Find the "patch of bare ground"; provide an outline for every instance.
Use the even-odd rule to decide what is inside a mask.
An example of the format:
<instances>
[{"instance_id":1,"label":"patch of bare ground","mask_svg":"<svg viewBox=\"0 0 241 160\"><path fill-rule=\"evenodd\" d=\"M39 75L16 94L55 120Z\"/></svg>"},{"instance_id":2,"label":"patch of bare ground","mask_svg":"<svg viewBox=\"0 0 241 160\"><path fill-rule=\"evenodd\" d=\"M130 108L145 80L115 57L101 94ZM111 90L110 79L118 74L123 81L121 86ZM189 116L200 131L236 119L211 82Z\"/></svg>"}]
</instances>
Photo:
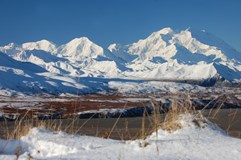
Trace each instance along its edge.
<instances>
[{"instance_id":1,"label":"patch of bare ground","mask_svg":"<svg viewBox=\"0 0 241 160\"><path fill-rule=\"evenodd\" d=\"M141 95L105 95L97 94L76 96L70 97L72 96L59 97L61 96L49 96L45 95L34 98L29 101L29 99L23 99L15 97L5 98L7 97L1 98L0 103L6 103L0 107L0 112L6 114L20 115L21 116L27 114L26 116L29 117L46 114L53 114L58 113L62 118L66 118L77 113L90 110L97 110L105 108L106 109L121 108L126 107L124 108L141 107L150 106L153 99L169 99L173 98L178 99L185 99L186 94L180 93L163 93L157 95L153 94ZM194 104L197 109L201 109L205 107L205 109L212 108L217 108L221 106L223 108L235 108L241 107L241 99L237 99L237 94L232 93L228 94L220 94L188 93L188 97ZM13 103L19 104L23 107L15 107L11 105ZM158 102L160 106L164 103L159 100ZM22 105L24 102L25 106Z\"/></svg>"},{"instance_id":2,"label":"patch of bare ground","mask_svg":"<svg viewBox=\"0 0 241 160\"><path fill-rule=\"evenodd\" d=\"M140 99L140 101L131 101L121 100L126 98L128 98L124 96L112 95L87 95L85 96L81 96L77 98L76 97L66 98L66 97L59 101L54 101L49 98L43 101L32 101L32 103L37 102L37 104L36 105L32 105L21 107L12 107L11 105L7 105L0 108L0 112L6 114L15 114L21 116L26 115L24 116L31 117L35 115L49 114L60 113L62 118L66 118L76 114L77 113L90 110L97 110L105 108L105 109L122 108L125 106L125 108L140 107L148 106L149 102L145 100L144 101ZM17 103L21 104L22 103L26 101L17 100L17 101L12 100L9 104L13 103ZM141 98L139 97L133 97L136 98Z\"/></svg>"}]
</instances>

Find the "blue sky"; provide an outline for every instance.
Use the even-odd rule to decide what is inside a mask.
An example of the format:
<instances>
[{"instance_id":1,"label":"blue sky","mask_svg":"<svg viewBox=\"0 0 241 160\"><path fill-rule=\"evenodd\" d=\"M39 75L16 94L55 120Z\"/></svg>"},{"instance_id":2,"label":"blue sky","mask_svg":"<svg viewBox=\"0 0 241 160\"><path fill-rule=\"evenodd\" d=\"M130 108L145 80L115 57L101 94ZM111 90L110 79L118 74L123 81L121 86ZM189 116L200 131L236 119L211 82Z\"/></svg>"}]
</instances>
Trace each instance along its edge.
<instances>
[{"instance_id":1,"label":"blue sky","mask_svg":"<svg viewBox=\"0 0 241 160\"><path fill-rule=\"evenodd\" d=\"M63 0L0 0L0 45L4 45L13 42L20 44L29 41L35 41L45 39L52 41L58 44L62 44L67 42L74 38L85 36L101 46L105 47L114 42L124 44L133 43L139 39L144 38L153 32L161 29L165 27L170 27L174 29L184 29L188 27L196 29L203 29L221 38L236 49L241 52L241 0L151 0Z\"/></svg>"}]
</instances>

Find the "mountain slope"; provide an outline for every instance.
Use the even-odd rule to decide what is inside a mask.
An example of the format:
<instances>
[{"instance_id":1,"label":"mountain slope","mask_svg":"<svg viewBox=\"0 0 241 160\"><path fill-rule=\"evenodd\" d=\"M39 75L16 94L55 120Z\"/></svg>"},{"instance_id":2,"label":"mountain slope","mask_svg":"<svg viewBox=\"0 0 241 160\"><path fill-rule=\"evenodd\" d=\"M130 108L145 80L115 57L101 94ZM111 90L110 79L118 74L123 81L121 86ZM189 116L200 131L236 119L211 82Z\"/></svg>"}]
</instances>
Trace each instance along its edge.
<instances>
[{"instance_id":1,"label":"mountain slope","mask_svg":"<svg viewBox=\"0 0 241 160\"><path fill-rule=\"evenodd\" d=\"M64 59L56 56L53 53L47 52L43 50L39 50L33 49L29 50L22 48L22 47L15 44L9 44L9 45L2 47L0 47L0 51L4 52L5 53L10 56L16 60L23 62L30 62L40 66L41 67L52 73L63 74L71 74L78 73L78 70L76 69ZM34 44L34 42L31 42L31 44Z\"/></svg>"},{"instance_id":2,"label":"mountain slope","mask_svg":"<svg viewBox=\"0 0 241 160\"><path fill-rule=\"evenodd\" d=\"M77 89L80 90L84 88L86 88L87 93L88 92L88 88L84 85L78 83L77 79L73 77L67 77L63 75L59 75L50 73L41 67L32 63L26 62L20 62L11 58L3 53L0 52L0 73L1 77L0 82L0 90L13 90L18 92L22 92L27 94L34 93L47 93L54 94L63 93L67 91L70 93L76 94L77 93Z\"/></svg>"}]
</instances>

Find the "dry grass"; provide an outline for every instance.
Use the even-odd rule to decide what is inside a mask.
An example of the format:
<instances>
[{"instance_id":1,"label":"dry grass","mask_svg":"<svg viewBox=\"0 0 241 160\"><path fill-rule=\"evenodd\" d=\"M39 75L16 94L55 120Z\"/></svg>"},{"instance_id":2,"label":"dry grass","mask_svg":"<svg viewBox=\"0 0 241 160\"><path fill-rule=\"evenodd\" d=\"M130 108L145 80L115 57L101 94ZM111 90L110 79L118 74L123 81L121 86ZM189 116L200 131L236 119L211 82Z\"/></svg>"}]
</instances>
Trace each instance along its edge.
<instances>
[{"instance_id":1,"label":"dry grass","mask_svg":"<svg viewBox=\"0 0 241 160\"><path fill-rule=\"evenodd\" d=\"M9 122L5 121L5 125L1 127L4 127L4 137L8 140L18 139L22 137L22 136L26 136L29 132L31 128L37 127L40 128L44 128L54 130L59 130L57 125L55 123L46 121L41 121L36 119L26 120L20 119L22 120L16 120L11 128L8 127L8 123Z\"/></svg>"},{"instance_id":2,"label":"dry grass","mask_svg":"<svg viewBox=\"0 0 241 160\"><path fill-rule=\"evenodd\" d=\"M154 130L156 131L159 129L170 131L175 131L182 128L182 126L179 121L182 115L183 116L192 115L195 117L192 122L193 122L193 124L199 127L202 127L201 123L202 124L205 120L203 117L202 113L197 111L188 98L188 97L180 101L178 101L174 99L171 102L171 106L169 110L165 115L165 117L163 121L158 121L158 120L154 114Z\"/></svg>"},{"instance_id":3,"label":"dry grass","mask_svg":"<svg viewBox=\"0 0 241 160\"><path fill-rule=\"evenodd\" d=\"M171 131L173 131L181 128L181 126L178 122L180 115L191 114L198 114L195 110L190 101L178 102L177 100L173 100L172 105L169 111L165 115L165 119L161 119L159 104L153 101L151 102L153 107L152 115L148 115L147 111L144 109L142 120L140 131L137 136L131 137L128 135L130 139L144 139L153 132L156 132L160 129ZM9 129L6 121L5 128L5 135L6 139L17 139L28 134L31 128L35 127L40 128L44 128L49 130L58 131L64 131L71 134L78 134L79 130L95 116L93 115L88 119L81 125L79 125L77 120L78 116L73 117L71 121L63 128L62 125L62 120L55 120L57 119L50 120L40 120L32 118L26 120L26 117L22 117L21 119L15 121L13 128L13 131ZM117 119L113 126L109 130L104 133L99 135L95 134L103 138L110 138L111 134L113 133L114 129L118 132L121 140L124 140L127 135L120 134L117 128L117 124L119 120L121 115ZM146 121L147 117L151 125L151 129L146 127ZM125 128L125 134L129 134L128 122ZM99 132L99 128L98 127L95 132ZM198 126L198 121L195 122Z\"/></svg>"}]
</instances>

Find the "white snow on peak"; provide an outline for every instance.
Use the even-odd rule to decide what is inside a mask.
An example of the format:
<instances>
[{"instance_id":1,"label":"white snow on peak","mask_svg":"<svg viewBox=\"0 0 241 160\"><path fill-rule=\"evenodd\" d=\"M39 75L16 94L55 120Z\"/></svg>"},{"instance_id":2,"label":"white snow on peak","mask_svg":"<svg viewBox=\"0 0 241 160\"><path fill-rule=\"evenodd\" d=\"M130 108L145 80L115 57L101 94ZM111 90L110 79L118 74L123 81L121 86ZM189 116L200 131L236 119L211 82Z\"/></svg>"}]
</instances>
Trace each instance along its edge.
<instances>
[{"instance_id":1,"label":"white snow on peak","mask_svg":"<svg viewBox=\"0 0 241 160\"><path fill-rule=\"evenodd\" d=\"M57 47L54 43L47 40L39 40L41 41L33 42L29 42L22 44L22 48L26 50L41 50L52 53L53 52L57 49Z\"/></svg>"},{"instance_id":2,"label":"white snow on peak","mask_svg":"<svg viewBox=\"0 0 241 160\"><path fill-rule=\"evenodd\" d=\"M173 29L172 29L169 27L165 28L164 28L156 32L153 33L156 33L165 35L170 34L174 32Z\"/></svg>"},{"instance_id":3,"label":"white snow on peak","mask_svg":"<svg viewBox=\"0 0 241 160\"><path fill-rule=\"evenodd\" d=\"M108 50L112 52L116 51L119 47L119 44L113 43L114 44L110 44L108 47Z\"/></svg>"},{"instance_id":4,"label":"white snow on peak","mask_svg":"<svg viewBox=\"0 0 241 160\"><path fill-rule=\"evenodd\" d=\"M19 49L19 50L23 48L22 47L15 43L10 43L4 46L0 46L0 51L6 53L7 53L8 50Z\"/></svg>"},{"instance_id":5,"label":"white snow on peak","mask_svg":"<svg viewBox=\"0 0 241 160\"><path fill-rule=\"evenodd\" d=\"M115 56L125 61L126 62L130 62L136 58L137 58L137 56L129 54L128 51L128 47L124 46L123 46L120 44L114 44L116 43L109 45L108 50L113 53L114 53Z\"/></svg>"},{"instance_id":6,"label":"white snow on peak","mask_svg":"<svg viewBox=\"0 0 241 160\"><path fill-rule=\"evenodd\" d=\"M128 52L137 55L139 55L139 59L151 59L154 57L160 57L168 61L171 59L175 59L176 57L174 56L179 56L185 54L185 57L189 56L193 56L192 54L202 55L208 57L208 56L214 60L220 59L223 61L227 61L227 57L224 52L218 48L214 46L207 44L203 43L197 39L193 37L191 32L189 28L180 32L174 31L170 28L165 28L161 30L153 33L145 39L140 40L137 42L126 46L128 47ZM211 57L214 56L213 58Z\"/></svg>"},{"instance_id":7,"label":"white snow on peak","mask_svg":"<svg viewBox=\"0 0 241 160\"><path fill-rule=\"evenodd\" d=\"M64 55L63 56L71 58L77 60L82 60L85 58L96 58L99 56L103 56L104 54L104 49L91 41L86 37L81 37L83 38L76 38L72 40L66 44L62 45L59 49L60 54Z\"/></svg>"},{"instance_id":8,"label":"white snow on peak","mask_svg":"<svg viewBox=\"0 0 241 160\"><path fill-rule=\"evenodd\" d=\"M13 43L9 43L8 45L4 46L6 49L9 48L14 48L19 47L17 44Z\"/></svg>"},{"instance_id":9,"label":"white snow on peak","mask_svg":"<svg viewBox=\"0 0 241 160\"><path fill-rule=\"evenodd\" d=\"M17 53L25 51L21 48L22 47L14 43L11 43L5 46L1 47L0 48L0 52L1 52L5 53L9 55L13 55Z\"/></svg>"},{"instance_id":10,"label":"white snow on peak","mask_svg":"<svg viewBox=\"0 0 241 160\"><path fill-rule=\"evenodd\" d=\"M165 59L169 59L177 53L176 49L174 45L169 43L170 38L171 39L173 32L170 28L166 28L157 32L152 33L150 36L145 39L140 40L137 42L130 45L129 46L129 53L131 53L136 54L140 56L140 59L151 59L154 57L161 57Z\"/></svg>"},{"instance_id":11,"label":"white snow on peak","mask_svg":"<svg viewBox=\"0 0 241 160\"><path fill-rule=\"evenodd\" d=\"M188 30L190 29L185 29L187 30L182 31L179 33L175 34L170 42L170 43L177 44L178 44L184 47L189 51L192 53L203 54L201 55L209 56L214 55L215 57L215 59L217 59L219 58L223 60L227 60L227 58L223 52L222 54L222 51L218 49L214 46L211 46L203 43L199 41L195 38L193 38L192 33Z\"/></svg>"}]
</instances>

